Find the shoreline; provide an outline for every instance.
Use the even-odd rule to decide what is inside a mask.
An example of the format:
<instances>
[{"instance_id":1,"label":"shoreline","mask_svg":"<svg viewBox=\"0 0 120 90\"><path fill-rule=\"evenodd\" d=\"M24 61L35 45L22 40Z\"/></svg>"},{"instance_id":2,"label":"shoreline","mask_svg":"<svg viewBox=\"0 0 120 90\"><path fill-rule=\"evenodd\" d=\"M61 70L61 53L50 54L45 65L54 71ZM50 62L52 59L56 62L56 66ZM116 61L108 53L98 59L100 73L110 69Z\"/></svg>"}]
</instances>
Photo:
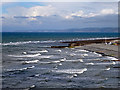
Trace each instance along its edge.
<instances>
[{"instance_id":1,"label":"shoreline","mask_svg":"<svg viewBox=\"0 0 120 90\"><path fill-rule=\"evenodd\" d=\"M106 44L104 43L109 43L114 41L117 40L118 40L119 42L120 38L114 38L112 39L105 39L91 40L77 41L62 42L60 43L68 43L68 46L51 46L51 48L78 48L83 49L94 52L101 54L104 56L110 56L114 57L118 59L120 59L119 53L120 55L120 53L118 49L119 49L119 43L118 45L114 45Z\"/></svg>"},{"instance_id":2,"label":"shoreline","mask_svg":"<svg viewBox=\"0 0 120 90\"><path fill-rule=\"evenodd\" d=\"M83 46L75 47L77 48L84 49L89 51L98 53L102 55L103 56L109 56L114 57L118 59L120 59L119 53L120 53L118 49L118 46L112 45L108 45L101 43L103 44L92 44Z\"/></svg>"}]
</instances>

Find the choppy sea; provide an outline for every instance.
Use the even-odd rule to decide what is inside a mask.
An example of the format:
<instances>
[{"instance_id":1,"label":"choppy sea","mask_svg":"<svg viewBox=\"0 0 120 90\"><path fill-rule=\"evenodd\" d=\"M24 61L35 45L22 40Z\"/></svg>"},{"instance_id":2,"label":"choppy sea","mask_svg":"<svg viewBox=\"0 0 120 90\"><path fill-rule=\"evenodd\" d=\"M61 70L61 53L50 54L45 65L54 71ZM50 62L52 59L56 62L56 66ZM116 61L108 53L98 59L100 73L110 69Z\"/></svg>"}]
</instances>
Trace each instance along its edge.
<instances>
[{"instance_id":1,"label":"choppy sea","mask_svg":"<svg viewBox=\"0 0 120 90\"><path fill-rule=\"evenodd\" d=\"M1 46L2 44L2 68L3 72L2 74L3 84L3 88L27 88L25 89L34 88L118 88L119 86L119 72L118 68L114 68L118 66L119 62L115 61L109 61L112 60L117 60L116 58L107 56L102 56L102 55L95 52L92 52L78 48L50 48L50 46L55 45L67 45L59 42L66 41L88 40L100 39L109 38L113 38L118 37L118 33L31 33L9 33L5 32L7 33L2 33L2 43L0 43ZM108 61L103 61L106 60Z\"/></svg>"}]
</instances>

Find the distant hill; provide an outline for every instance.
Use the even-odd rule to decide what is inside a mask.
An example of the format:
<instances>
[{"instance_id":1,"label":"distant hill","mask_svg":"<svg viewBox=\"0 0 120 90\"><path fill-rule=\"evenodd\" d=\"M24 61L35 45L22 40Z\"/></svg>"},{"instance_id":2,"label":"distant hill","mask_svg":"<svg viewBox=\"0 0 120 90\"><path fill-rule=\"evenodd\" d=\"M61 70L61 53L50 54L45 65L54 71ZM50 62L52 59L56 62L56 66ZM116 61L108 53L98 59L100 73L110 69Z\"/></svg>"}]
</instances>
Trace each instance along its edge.
<instances>
[{"instance_id":1,"label":"distant hill","mask_svg":"<svg viewBox=\"0 0 120 90\"><path fill-rule=\"evenodd\" d=\"M48 30L39 29L31 30L33 29L29 30L21 30L7 31L7 32L97 32L106 33L115 32L113 33L118 32L118 28L108 27L104 27L106 28L84 28L76 29L78 28L66 29L61 29L63 30L59 29L46 29ZM6 32L5 30L1 30L4 32Z\"/></svg>"}]
</instances>

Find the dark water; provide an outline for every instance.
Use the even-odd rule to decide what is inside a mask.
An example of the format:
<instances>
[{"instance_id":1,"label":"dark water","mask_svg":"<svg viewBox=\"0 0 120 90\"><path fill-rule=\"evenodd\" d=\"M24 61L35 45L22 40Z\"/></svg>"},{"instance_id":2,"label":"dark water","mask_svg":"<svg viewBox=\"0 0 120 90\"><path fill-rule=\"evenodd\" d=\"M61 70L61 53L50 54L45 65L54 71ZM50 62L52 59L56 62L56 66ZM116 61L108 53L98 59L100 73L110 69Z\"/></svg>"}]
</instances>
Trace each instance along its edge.
<instances>
[{"instance_id":1,"label":"dark water","mask_svg":"<svg viewBox=\"0 0 120 90\"><path fill-rule=\"evenodd\" d=\"M2 51L3 49L3 88L59 88L63 87L68 88L99 88L105 87L106 88L118 88L119 79L118 72L119 71L117 68L113 68L119 64L118 62L110 61L109 60L115 60L116 58L113 57L103 56L100 54L94 52L90 52L85 50L81 50L80 48L68 48L60 49L50 48L51 45L57 45L61 44L58 42L62 41L79 40L88 39L109 38L117 37L117 33L108 33L110 34L102 33L3 33L3 40L1 45L3 46ZM103 60L107 60L109 61L104 62Z\"/></svg>"},{"instance_id":2,"label":"dark water","mask_svg":"<svg viewBox=\"0 0 120 90\"><path fill-rule=\"evenodd\" d=\"M38 33L40 32L36 33L18 33L16 32L12 33L14 32L10 33L4 33L6 32L2 33L3 44L5 42L11 42L26 41L42 41L47 40L45 41L52 40L74 40L85 39L94 38L98 38L113 37L118 37L118 33Z\"/></svg>"}]
</instances>

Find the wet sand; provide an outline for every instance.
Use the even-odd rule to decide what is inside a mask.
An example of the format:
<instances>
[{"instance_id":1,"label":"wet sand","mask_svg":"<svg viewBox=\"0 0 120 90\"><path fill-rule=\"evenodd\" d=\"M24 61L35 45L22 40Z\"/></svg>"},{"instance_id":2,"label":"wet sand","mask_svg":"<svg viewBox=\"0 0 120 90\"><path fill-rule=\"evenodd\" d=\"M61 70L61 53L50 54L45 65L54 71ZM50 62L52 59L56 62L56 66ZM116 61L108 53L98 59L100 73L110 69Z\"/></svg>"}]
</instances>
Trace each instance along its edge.
<instances>
[{"instance_id":1,"label":"wet sand","mask_svg":"<svg viewBox=\"0 0 120 90\"><path fill-rule=\"evenodd\" d=\"M120 53L118 47L120 46L112 45L107 44L107 45L103 43L99 44L92 44L76 47L79 48L87 50L96 52L101 54L104 55L112 56L118 58L116 59L120 59L119 54Z\"/></svg>"}]
</instances>

